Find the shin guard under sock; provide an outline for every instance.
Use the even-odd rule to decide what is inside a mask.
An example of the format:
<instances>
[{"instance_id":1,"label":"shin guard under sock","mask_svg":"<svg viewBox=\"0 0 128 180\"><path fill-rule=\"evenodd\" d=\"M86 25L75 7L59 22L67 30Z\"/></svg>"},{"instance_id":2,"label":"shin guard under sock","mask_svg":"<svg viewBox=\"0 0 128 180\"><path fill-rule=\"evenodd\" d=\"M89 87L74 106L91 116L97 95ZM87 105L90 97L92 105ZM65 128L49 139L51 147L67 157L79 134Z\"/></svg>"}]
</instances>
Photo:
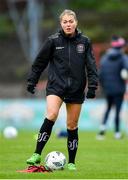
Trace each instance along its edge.
<instances>
[{"instance_id":1,"label":"shin guard under sock","mask_svg":"<svg viewBox=\"0 0 128 180\"><path fill-rule=\"evenodd\" d=\"M35 153L41 154L42 151L49 138L51 134L52 128L54 124L54 122L49 120L46 118L45 117L44 122L41 127L38 135L37 143Z\"/></svg>"},{"instance_id":2,"label":"shin guard under sock","mask_svg":"<svg viewBox=\"0 0 128 180\"><path fill-rule=\"evenodd\" d=\"M78 128L74 130L71 130L67 129L68 134L68 138L67 142L68 150L69 159L69 163L75 163L75 159L78 146Z\"/></svg>"}]
</instances>

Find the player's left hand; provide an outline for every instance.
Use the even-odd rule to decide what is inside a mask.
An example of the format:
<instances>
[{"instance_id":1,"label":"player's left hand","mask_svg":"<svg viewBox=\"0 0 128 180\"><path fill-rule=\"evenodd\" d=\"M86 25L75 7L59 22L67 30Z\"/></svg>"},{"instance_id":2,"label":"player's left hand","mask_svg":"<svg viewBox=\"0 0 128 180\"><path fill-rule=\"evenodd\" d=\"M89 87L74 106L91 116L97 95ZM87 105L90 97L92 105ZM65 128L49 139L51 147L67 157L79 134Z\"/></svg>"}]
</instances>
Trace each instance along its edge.
<instances>
[{"instance_id":1,"label":"player's left hand","mask_svg":"<svg viewBox=\"0 0 128 180\"><path fill-rule=\"evenodd\" d=\"M87 93L86 97L88 98L86 99L90 99L95 98L95 89L91 88L90 88Z\"/></svg>"}]
</instances>

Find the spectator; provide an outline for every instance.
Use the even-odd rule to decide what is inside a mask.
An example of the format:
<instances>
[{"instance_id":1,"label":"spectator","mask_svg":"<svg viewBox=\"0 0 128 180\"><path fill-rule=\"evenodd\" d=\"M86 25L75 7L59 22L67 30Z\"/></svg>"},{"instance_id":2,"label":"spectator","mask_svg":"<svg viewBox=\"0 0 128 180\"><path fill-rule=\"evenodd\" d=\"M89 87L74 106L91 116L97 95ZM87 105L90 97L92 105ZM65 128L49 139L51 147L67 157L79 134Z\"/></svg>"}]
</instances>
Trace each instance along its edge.
<instances>
[{"instance_id":1,"label":"spectator","mask_svg":"<svg viewBox=\"0 0 128 180\"><path fill-rule=\"evenodd\" d=\"M109 113L112 107L114 106L116 112L114 121L115 125L115 137L116 139L120 139L122 136L121 132L120 131L120 112L126 87L126 83L125 81L128 77L128 58L123 51L123 49L125 45L125 41L124 39L120 37L114 36L112 39L111 44L111 48L105 53L101 59L100 63L99 76L100 82L104 93L106 98L107 104L107 108L101 125L99 134L97 135L97 139L101 140L105 138L106 125L108 118Z\"/></svg>"}]
</instances>

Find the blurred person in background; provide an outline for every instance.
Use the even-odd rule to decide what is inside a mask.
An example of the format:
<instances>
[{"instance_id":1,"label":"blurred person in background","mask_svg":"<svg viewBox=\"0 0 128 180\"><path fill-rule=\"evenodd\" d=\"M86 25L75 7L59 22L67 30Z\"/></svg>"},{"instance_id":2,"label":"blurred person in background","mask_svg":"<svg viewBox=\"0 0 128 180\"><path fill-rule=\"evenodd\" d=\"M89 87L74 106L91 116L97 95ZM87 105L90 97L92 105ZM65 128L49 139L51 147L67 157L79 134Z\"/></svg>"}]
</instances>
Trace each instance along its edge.
<instances>
[{"instance_id":1,"label":"blurred person in background","mask_svg":"<svg viewBox=\"0 0 128 180\"><path fill-rule=\"evenodd\" d=\"M48 81L46 89L46 100L47 106L46 117L40 129L36 146L36 148L33 155L27 160L27 164L35 164L41 162L41 153L51 134L52 129L55 122L58 116L59 111L62 104L64 102L66 103L67 121L67 131L68 135L67 140L68 156L69 154L68 165L68 170L76 170L75 159L78 146L78 121L81 110L82 103L84 102L85 96L85 88L87 83L88 89L86 96L88 98L95 98L95 92L97 88L97 84L98 78L95 60L92 50L91 43L88 37L84 36L77 28L77 23L78 23L76 15L72 10L64 10L60 16L60 21L61 29L55 34L50 36L43 45L32 66L32 68L28 78L28 84L27 89L30 93L35 94L35 89L41 74L48 65L49 63L48 76Z\"/></svg>"},{"instance_id":2,"label":"blurred person in background","mask_svg":"<svg viewBox=\"0 0 128 180\"><path fill-rule=\"evenodd\" d=\"M115 116L114 122L115 126L115 137L116 139L120 139L122 136L121 132L120 131L120 115L121 107L123 100L126 88L126 81L128 78L128 57L124 52L124 48L126 43L124 39L122 37L114 36L113 35L111 42L111 48L107 50L107 51L102 57L100 62L99 77L101 86L105 95L105 96L107 103L107 108L101 125L99 134L97 135L97 139L101 140L104 139L106 130L106 124L108 119L109 113L112 107L114 106L116 111Z\"/></svg>"}]
</instances>

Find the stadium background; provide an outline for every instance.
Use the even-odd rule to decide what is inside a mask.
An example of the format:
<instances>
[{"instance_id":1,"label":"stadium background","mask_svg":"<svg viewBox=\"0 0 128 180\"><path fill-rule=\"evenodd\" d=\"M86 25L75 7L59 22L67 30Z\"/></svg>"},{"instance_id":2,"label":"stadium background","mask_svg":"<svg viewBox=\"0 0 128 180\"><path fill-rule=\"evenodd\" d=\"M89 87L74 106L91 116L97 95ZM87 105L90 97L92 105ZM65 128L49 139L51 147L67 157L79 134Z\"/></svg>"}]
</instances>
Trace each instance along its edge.
<instances>
[{"instance_id":1,"label":"stadium background","mask_svg":"<svg viewBox=\"0 0 128 180\"><path fill-rule=\"evenodd\" d=\"M45 114L45 89L47 81L47 70L43 73L40 81L37 87L38 90L35 96L30 95L26 90L26 79L28 71L35 56L39 48L34 49L33 44L35 41L30 36L30 27L32 29L31 20L34 24L33 20L35 11L32 11L32 3L29 4L29 1L23 0L18 1L14 0L13 1L7 0L9 1L0 0L0 127L1 131L6 125L13 125L20 129L26 128L31 129L38 128ZM41 0L35 1L32 0L31 2L36 3L35 5L40 6L40 18L36 19L38 22L38 32L37 36L39 45L44 41L46 37L58 29L58 17L60 12L67 7L75 10L78 16L80 29L88 36L92 39L94 52L95 54L97 65L98 66L100 57L109 46L109 42L113 34L117 34L124 37L127 41L128 33L128 25L127 21L128 13L127 8L128 2L124 0L117 0L99 1L93 0L89 1L79 0L67 0L63 1L59 0L55 1L54 0L42 1ZM85 130L97 130L99 126L105 107L105 103L100 86L97 92L97 98L94 100L86 100L83 106L80 121L80 129ZM123 109L121 117L122 121L121 125L123 130L127 130L128 125L127 114L128 108L127 97L123 105ZM57 129L65 127L65 118L64 107L62 107L55 128ZM108 126L111 130L113 127L113 120L114 112L112 111ZM26 33L26 41L21 40L24 36L19 29L18 20L21 24L21 28L24 28L24 33ZM12 16L13 12L17 15L17 19ZM34 54L31 53L31 48L36 53ZM26 46L28 51L23 50ZM128 52L128 48L126 48L125 52ZM28 16L28 10L30 11Z\"/></svg>"},{"instance_id":2,"label":"stadium background","mask_svg":"<svg viewBox=\"0 0 128 180\"><path fill-rule=\"evenodd\" d=\"M58 28L58 17L61 11L66 8L70 8L76 11L79 21L79 28L88 36L92 39L94 52L96 57L97 67L99 64L100 57L109 46L109 42L113 33L121 36L128 40L128 25L127 21L128 13L128 0L40 0L0 0L0 179L28 179L128 179L128 158L127 154L128 144L128 98L128 94L126 93L121 116L121 125L123 132L123 138L119 140L115 140L113 137L113 121L114 111L112 111L109 118L108 127L110 131L108 132L104 141L97 141L96 136L104 111L106 104L100 86L97 92L97 98L93 100L85 100L80 118L79 147L76 162L78 170L75 172L70 172L67 168L63 171L57 171L53 173L36 173L22 174L17 172L17 170L25 169L26 165L26 160L33 151L34 148L38 130L45 115L45 89L47 81L47 70L43 73L37 88L38 89L35 95L30 95L26 90L26 80L29 69L41 43L51 34L55 32ZM47 153L56 150L63 152L68 157L66 147L67 143L66 138L57 138L56 133L52 133L52 136L42 154L42 163ZM58 132L65 129L65 106L63 105L60 111L58 119L54 128L55 132ZM2 132L5 126L15 126L18 130L18 137L13 139L8 139L4 137ZM128 45L125 50L128 54Z\"/></svg>"}]
</instances>

